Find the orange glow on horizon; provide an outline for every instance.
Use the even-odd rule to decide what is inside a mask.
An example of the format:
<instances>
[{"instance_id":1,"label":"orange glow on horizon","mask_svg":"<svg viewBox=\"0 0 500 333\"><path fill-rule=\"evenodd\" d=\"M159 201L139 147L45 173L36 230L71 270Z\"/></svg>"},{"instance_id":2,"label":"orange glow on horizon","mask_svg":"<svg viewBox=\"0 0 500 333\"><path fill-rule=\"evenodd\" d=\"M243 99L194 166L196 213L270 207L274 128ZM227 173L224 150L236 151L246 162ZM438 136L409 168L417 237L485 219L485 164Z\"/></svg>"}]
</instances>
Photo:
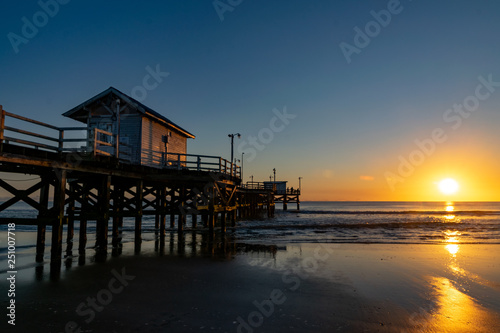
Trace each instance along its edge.
<instances>
[{"instance_id":1,"label":"orange glow on horizon","mask_svg":"<svg viewBox=\"0 0 500 333\"><path fill-rule=\"evenodd\" d=\"M450 147L442 153L436 153L430 156L420 165L414 167L405 173L399 171L399 161L393 152L381 155L381 160L375 160L366 165L334 168L334 161L329 164L327 174L322 166L312 170L301 170L302 174L308 174L307 181L303 183L303 190L301 200L306 201L424 201L428 202L463 201L500 201L500 175L497 171L500 166L500 155L494 155L483 146L471 143L467 146ZM447 195L439 189L439 183L448 178L456 181L456 185L452 184ZM387 171L395 178L386 178Z\"/></svg>"}]
</instances>

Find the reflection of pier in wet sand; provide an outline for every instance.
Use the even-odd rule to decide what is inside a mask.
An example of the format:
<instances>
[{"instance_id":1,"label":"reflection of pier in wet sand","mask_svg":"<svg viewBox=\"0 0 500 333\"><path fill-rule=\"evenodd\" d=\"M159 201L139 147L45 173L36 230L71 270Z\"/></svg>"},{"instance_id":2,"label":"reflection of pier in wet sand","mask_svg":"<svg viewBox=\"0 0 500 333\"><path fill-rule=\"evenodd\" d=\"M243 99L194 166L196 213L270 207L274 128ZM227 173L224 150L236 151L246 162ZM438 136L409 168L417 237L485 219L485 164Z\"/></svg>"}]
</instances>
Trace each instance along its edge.
<instances>
[{"instance_id":1,"label":"reflection of pier in wet sand","mask_svg":"<svg viewBox=\"0 0 500 333\"><path fill-rule=\"evenodd\" d=\"M66 250L66 255L63 261L63 265L66 270L69 270L76 265L83 266L89 263L98 262L96 263L105 262L111 258L116 258L123 256L134 256L143 254L149 256L153 253L158 257L167 256L185 258L202 258L222 260L231 260L239 253L249 253L268 258L274 258L279 250L287 250L284 246L241 243L236 242L230 234L216 233L211 233L207 231L196 230L193 230L182 233L175 231L167 231L164 237L160 237L157 232L154 240L138 243L134 242L121 244L111 249L101 249L97 251L81 252L77 255L73 257L73 252L68 244ZM61 266L57 263L51 262L50 267L50 278L53 280L58 280L61 272ZM39 264L36 268L36 274L37 280L44 280L44 264Z\"/></svg>"}]
</instances>

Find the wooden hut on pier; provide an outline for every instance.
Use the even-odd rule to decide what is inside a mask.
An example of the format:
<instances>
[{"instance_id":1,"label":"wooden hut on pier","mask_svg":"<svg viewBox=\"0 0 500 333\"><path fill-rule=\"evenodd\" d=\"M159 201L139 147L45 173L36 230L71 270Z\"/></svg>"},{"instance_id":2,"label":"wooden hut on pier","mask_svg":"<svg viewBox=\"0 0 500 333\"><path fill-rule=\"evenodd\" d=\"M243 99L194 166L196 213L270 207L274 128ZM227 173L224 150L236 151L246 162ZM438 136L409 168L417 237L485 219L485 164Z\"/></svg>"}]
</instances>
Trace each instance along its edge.
<instances>
[{"instance_id":1,"label":"wooden hut on pier","mask_svg":"<svg viewBox=\"0 0 500 333\"><path fill-rule=\"evenodd\" d=\"M195 136L164 116L129 96L112 87L104 91L66 112L63 115L86 124L89 133L96 133L95 140L101 141L100 153L104 155L111 155L119 158L121 162L154 167L162 167L177 164L179 157L182 162L186 157L177 154L187 154L187 139L194 139ZM89 140L87 150L94 144Z\"/></svg>"}]
</instances>

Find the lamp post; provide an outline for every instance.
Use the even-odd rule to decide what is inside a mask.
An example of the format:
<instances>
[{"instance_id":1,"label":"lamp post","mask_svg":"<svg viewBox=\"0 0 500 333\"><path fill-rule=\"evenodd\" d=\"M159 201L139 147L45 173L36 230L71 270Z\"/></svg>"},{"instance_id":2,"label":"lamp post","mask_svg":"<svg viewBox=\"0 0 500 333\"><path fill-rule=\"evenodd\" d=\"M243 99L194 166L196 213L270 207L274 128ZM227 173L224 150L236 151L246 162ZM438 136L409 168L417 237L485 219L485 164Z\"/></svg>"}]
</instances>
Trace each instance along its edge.
<instances>
[{"instance_id":1,"label":"lamp post","mask_svg":"<svg viewBox=\"0 0 500 333\"><path fill-rule=\"evenodd\" d=\"M228 134L228 138L229 136L231 139L231 158L230 160L232 164L234 157L234 137L237 136L239 138L241 138L241 134L240 133L237 133L233 134Z\"/></svg>"},{"instance_id":2,"label":"lamp post","mask_svg":"<svg viewBox=\"0 0 500 333\"><path fill-rule=\"evenodd\" d=\"M274 180L275 183L276 181L276 170L277 169L273 168Z\"/></svg>"},{"instance_id":3,"label":"lamp post","mask_svg":"<svg viewBox=\"0 0 500 333\"><path fill-rule=\"evenodd\" d=\"M304 177L300 177L298 178L299 180L299 195L301 192L301 179Z\"/></svg>"}]
</instances>

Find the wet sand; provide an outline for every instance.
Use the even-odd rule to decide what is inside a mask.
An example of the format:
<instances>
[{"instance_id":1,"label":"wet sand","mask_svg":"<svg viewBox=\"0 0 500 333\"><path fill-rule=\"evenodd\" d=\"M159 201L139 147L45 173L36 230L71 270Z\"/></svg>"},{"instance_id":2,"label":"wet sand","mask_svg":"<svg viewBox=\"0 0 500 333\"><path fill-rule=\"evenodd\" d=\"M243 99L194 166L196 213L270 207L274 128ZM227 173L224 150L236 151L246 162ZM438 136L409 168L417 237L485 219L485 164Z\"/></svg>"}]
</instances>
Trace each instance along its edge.
<instances>
[{"instance_id":1,"label":"wet sand","mask_svg":"<svg viewBox=\"0 0 500 333\"><path fill-rule=\"evenodd\" d=\"M16 327L7 326L5 316L0 326L14 332L297 332L500 332L500 245L423 245L369 244L293 244L276 247L218 244L214 247L189 243L167 245L163 254L154 251L154 242L144 242L140 256L125 248L122 256L110 257L103 263L87 262L79 267L75 258L71 265L63 266L59 279L50 278L48 263L37 271L28 267L19 272L16 290ZM7 305L2 298L2 309Z\"/></svg>"}]
</instances>

